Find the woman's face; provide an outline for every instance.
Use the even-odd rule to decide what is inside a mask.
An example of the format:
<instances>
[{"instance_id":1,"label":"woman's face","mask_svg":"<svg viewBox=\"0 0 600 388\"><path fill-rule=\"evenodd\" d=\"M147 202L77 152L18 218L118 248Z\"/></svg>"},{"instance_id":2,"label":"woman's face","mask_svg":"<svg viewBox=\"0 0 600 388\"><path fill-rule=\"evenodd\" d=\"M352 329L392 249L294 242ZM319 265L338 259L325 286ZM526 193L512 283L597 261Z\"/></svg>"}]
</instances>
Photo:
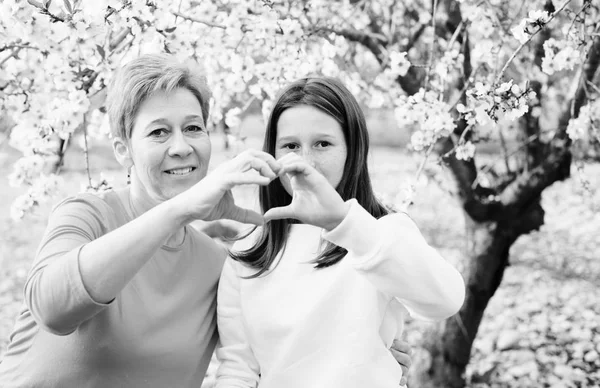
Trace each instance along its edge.
<instances>
[{"instance_id":1,"label":"woman's face","mask_svg":"<svg viewBox=\"0 0 600 388\"><path fill-rule=\"evenodd\" d=\"M303 158L325 177L334 188L338 186L342 178L347 155L347 146L341 125L335 118L312 106L306 105L299 105L286 110L281 114L277 123L277 133L275 153L276 160L289 153L295 153ZM289 179L285 176L280 179L288 194L292 195Z\"/></svg>"},{"instance_id":2,"label":"woman's face","mask_svg":"<svg viewBox=\"0 0 600 388\"><path fill-rule=\"evenodd\" d=\"M204 124L201 106L197 98L188 89L180 88L170 93L160 92L146 99L141 105L136 117L129 144L130 154L133 164L132 168L135 172L132 177L132 186L144 189L151 199L158 202L167 200L188 189L206 176L211 154L211 142Z\"/></svg>"}]
</instances>

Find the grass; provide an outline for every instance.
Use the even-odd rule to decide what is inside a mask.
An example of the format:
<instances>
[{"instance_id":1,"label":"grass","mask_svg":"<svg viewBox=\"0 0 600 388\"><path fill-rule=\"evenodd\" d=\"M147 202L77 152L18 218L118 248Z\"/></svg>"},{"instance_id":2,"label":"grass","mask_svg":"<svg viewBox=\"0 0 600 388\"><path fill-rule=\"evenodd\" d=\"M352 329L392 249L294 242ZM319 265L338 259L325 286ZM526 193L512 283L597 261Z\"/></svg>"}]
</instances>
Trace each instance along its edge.
<instances>
[{"instance_id":1,"label":"grass","mask_svg":"<svg viewBox=\"0 0 600 388\"><path fill-rule=\"evenodd\" d=\"M589 327L588 320L600 321L600 310L594 302L600 295L598 289L600 272L596 255L600 240L600 213L594 211L600 202L597 194L583 192L576 178L556 184L543 193L543 206L546 211L546 223L539 231L520 238L511 249L511 267L507 270L503 284L489 305L476 341L468 376L471 387L531 387L552 385L585 387L600 383L600 376L587 372L600 366L600 362L586 362L585 357L591 350L581 343L600 343L600 331ZM38 243L44 230L51 204L43 204L34 215L17 222L10 219L10 204L23 190L9 187L7 176L18 153L5 144L0 146L0 280L0 355L4 352L8 337L23 301L22 289ZM453 187L447 173L441 172L437 179L426 173L419 184L417 200L410 212L430 243L439 249L446 258L459 266L467 245L464 216L451 192ZM398 148L374 146L370 160L374 189L392 199L400 193L400 185L405 178L413 176L421 159ZM67 155L62 173L65 181L59 197L76 194L86 179L82 153L73 148ZM117 187L125 184L125 174L116 163L107 147L93 144L90 153L93 177L98 177L100 171L113 176ZM524 337L516 349L500 350L497 343L502 333L515 331ZM232 155L224 150L220 136L213 136L213 164L228 159ZM255 206L255 189L245 188L235 192L236 196L244 206ZM408 337L416 349L423 331L417 326L409 325ZM596 188L600 182L600 165L588 165L587 169ZM250 134L247 144L258 149L260 142L256 134ZM558 337L566 344L560 349L553 348ZM432 171L437 168L432 162L426 170ZM560 319L570 323L561 327ZM530 369L522 371L528 361ZM533 358L525 354L533 351ZM530 357L525 363L521 357ZM564 368L556 371L562 363Z\"/></svg>"}]
</instances>

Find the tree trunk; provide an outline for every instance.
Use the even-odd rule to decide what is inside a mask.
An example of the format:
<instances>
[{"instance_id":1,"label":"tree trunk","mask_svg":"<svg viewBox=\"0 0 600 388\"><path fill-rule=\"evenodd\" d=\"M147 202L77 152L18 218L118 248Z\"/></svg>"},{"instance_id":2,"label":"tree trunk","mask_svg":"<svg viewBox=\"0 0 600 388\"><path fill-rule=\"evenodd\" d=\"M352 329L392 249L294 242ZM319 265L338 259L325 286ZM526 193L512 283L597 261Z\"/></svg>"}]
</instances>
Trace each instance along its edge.
<instances>
[{"instance_id":1,"label":"tree trunk","mask_svg":"<svg viewBox=\"0 0 600 388\"><path fill-rule=\"evenodd\" d=\"M512 220L499 222L475 222L466 213L469 246L463 274L466 285L466 294L465 301L459 313L434 327L424 336L423 351L415 357L416 364L415 369L409 372L410 387L427 388L459 388L465 385L464 373L470 358L472 346L485 310L490 300L500 285L506 268L509 264L509 249L518 237L540 227L543 223L544 212L538 200L525 212Z\"/></svg>"}]
</instances>

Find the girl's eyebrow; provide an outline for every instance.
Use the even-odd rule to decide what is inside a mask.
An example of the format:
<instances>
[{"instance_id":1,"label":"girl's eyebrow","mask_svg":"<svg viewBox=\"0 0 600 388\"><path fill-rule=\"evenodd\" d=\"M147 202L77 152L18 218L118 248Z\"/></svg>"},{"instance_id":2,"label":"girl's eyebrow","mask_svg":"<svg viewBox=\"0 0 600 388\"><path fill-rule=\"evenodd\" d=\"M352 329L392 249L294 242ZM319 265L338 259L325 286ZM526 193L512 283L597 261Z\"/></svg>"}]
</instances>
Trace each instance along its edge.
<instances>
[{"instance_id":1,"label":"girl's eyebrow","mask_svg":"<svg viewBox=\"0 0 600 388\"><path fill-rule=\"evenodd\" d=\"M276 141L279 143L280 142L297 141L297 137L293 136L285 136L280 138ZM312 137L317 138L321 138L334 139L335 137L327 133L317 133Z\"/></svg>"}]
</instances>

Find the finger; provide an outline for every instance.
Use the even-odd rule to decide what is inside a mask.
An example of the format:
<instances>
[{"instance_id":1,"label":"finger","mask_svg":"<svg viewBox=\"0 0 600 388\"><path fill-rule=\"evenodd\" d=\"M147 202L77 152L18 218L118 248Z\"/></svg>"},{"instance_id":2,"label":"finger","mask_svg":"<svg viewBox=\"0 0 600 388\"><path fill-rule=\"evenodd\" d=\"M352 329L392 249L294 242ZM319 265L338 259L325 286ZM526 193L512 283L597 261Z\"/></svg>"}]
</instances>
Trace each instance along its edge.
<instances>
[{"instance_id":1,"label":"finger","mask_svg":"<svg viewBox=\"0 0 600 388\"><path fill-rule=\"evenodd\" d=\"M272 220L291 218L295 218L295 214L290 205L286 206L269 209L263 216L265 222L268 222Z\"/></svg>"},{"instance_id":2,"label":"finger","mask_svg":"<svg viewBox=\"0 0 600 388\"><path fill-rule=\"evenodd\" d=\"M405 386L407 383L407 378L403 376L400 381L400 386Z\"/></svg>"},{"instance_id":3,"label":"finger","mask_svg":"<svg viewBox=\"0 0 600 388\"><path fill-rule=\"evenodd\" d=\"M267 163L273 172L278 173L281 167L281 163L274 158L271 154L264 152L260 151L256 151L255 157L260 158L260 159Z\"/></svg>"},{"instance_id":4,"label":"finger","mask_svg":"<svg viewBox=\"0 0 600 388\"><path fill-rule=\"evenodd\" d=\"M392 346L392 348L400 352L405 353L409 355L411 354L411 347L409 343L405 341L398 339L394 339Z\"/></svg>"},{"instance_id":5,"label":"finger","mask_svg":"<svg viewBox=\"0 0 600 388\"><path fill-rule=\"evenodd\" d=\"M255 184L263 186L268 184L273 180L271 178L256 174L251 171L235 174L230 177L230 183L231 187L239 185Z\"/></svg>"},{"instance_id":6,"label":"finger","mask_svg":"<svg viewBox=\"0 0 600 388\"><path fill-rule=\"evenodd\" d=\"M248 209L242 208L236 205L232 205L234 206L224 216L224 218L249 224L259 225L259 226L264 224L264 219L262 215L252 210Z\"/></svg>"},{"instance_id":7,"label":"finger","mask_svg":"<svg viewBox=\"0 0 600 388\"><path fill-rule=\"evenodd\" d=\"M390 348L391 352L394 357L399 364L408 368L411 366L412 361L410 356L406 353L400 352L394 349L395 348Z\"/></svg>"},{"instance_id":8,"label":"finger","mask_svg":"<svg viewBox=\"0 0 600 388\"><path fill-rule=\"evenodd\" d=\"M279 172L279 177L286 173L294 175L297 174L302 174L306 175L312 171L312 167L309 164L302 160L298 161L295 161L284 164L282 164L282 168Z\"/></svg>"},{"instance_id":9,"label":"finger","mask_svg":"<svg viewBox=\"0 0 600 388\"><path fill-rule=\"evenodd\" d=\"M268 163L263 160L259 158L253 158L249 160L249 167L259 172L260 175L268 177L272 179L273 179L277 178L277 174L275 172Z\"/></svg>"}]
</instances>

